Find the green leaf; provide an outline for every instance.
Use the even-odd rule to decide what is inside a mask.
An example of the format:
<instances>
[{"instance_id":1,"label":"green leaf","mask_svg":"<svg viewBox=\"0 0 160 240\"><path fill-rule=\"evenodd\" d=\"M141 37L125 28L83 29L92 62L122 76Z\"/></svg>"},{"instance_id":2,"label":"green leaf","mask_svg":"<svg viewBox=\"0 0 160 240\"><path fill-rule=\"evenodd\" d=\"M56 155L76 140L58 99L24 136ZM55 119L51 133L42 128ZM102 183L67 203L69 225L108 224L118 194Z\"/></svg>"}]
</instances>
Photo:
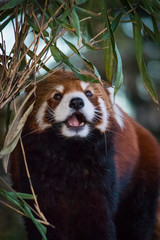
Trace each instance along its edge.
<instances>
[{"instance_id":1,"label":"green leaf","mask_svg":"<svg viewBox=\"0 0 160 240\"><path fill-rule=\"evenodd\" d=\"M64 42L68 45L70 49L76 53L76 54L80 56L80 54L76 47L70 42L64 38L62 38Z\"/></svg>"},{"instance_id":2,"label":"green leaf","mask_svg":"<svg viewBox=\"0 0 160 240\"><path fill-rule=\"evenodd\" d=\"M100 50L100 47L94 46L93 46L90 44L85 42L85 41L82 37L82 42L84 46L90 50Z\"/></svg>"},{"instance_id":3,"label":"green leaf","mask_svg":"<svg viewBox=\"0 0 160 240\"><path fill-rule=\"evenodd\" d=\"M84 15L85 16L95 17L99 16L99 13L96 13L85 9L77 6L74 7L77 11L78 12Z\"/></svg>"},{"instance_id":4,"label":"green leaf","mask_svg":"<svg viewBox=\"0 0 160 240\"><path fill-rule=\"evenodd\" d=\"M11 9L10 9L0 12L0 22L4 21L4 20L10 16L10 18L13 13L13 10Z\"/></svg>"},{"instance_id":5,"label":"green leaf","mask_svg":"<svg viewBox=\"0 0 160 240\"><path fill-rule=\"evenodd\" d=\"M46 236L47 230L45 226L44 226L35 219L30 209L27 205L24 205L24 211L25 213L33 222L42 236L44 240L47 240Z\"/></svg>"},{"instance_id":6,"label":"green leaf","mask_svg":"<svg viewBox=\"0 0 160 240\"><path fill-rule=\"evenodd\" d=\"M4 5L0 8L0 12L1 10L5 10L10 9L15 7L19 4L25 1L23 0L10 0L9 2Z\"/></svg>"},{"instance_id":7,"label":"green leaf","mask_svg":"<svg viewBox=\"0 0 160 240\"><path fill-rule=\"evenodd\" d=\"M92 82L96 83L99 82L97 78L93 76L89 76L80 72L75 66L71 64L67 56L55 45L50 48L51 50L51 52L54 58L57 63L60 62L64 62L73 72L80 80ZM98 74L95 69L96 74L98 75Z\"/></svg>"},{"instance_id":8,"label":"green leaf","mask_svg":"<svg viewBox=\"0 0 160 240\"><path fill-rule=\"evenodd\" d=\"M30 194L21 193L13 192L9 192L1 188L0 189L0 194L2 195L12 203L16 206L28 217L32 220L35 225L42 236L44 240L47 240L46 235L47 230L45 226L44 226L40 223L37 220L33 215L28 205L22 200L25 199L34 199L32 195ZM20 196L20 200L19 198Z\"/></svg>"},{"instance_id":9,"label":"green leaf","mask_svg":"<svg viewBox=\"0 0 160 240\"><path fill-rule=\"evenodd\" d=\"M60 52L58 48L57 49L56 45L54 45L50 47L51 53L57 63L63 61L63 57L62 57Z\"/></svg>"},{"instance_id":10,"label":"green leaf","mask_svg":"<svg viewBox=\"0 0 160 240\"><path fill-rule=\"evenodd\" d=\"M26 55L22 60L20 64L19 70L17 71L23 71L25 69L26 65Z\"/></svg>"},{"instance_id":11,"label":"green leaf","mask_svg":"<svg viewBox=\"0 0 160 240\"><path fill-rule=\"evenodd\" d=\"M111 25L111 29L113 33L114 33L119 25L119 23L121 19L123 14L121 13L119 13L114 19ZM108 31L107 33L103 35L102 39L104 40L109 38L110 35Z\"/></svg>"},{"instance_id":12,"label":"green leaf","mask_svg":"<svg viewBox=\"0 0 160 240\"><path fill-rule=\"evenodd\" d=\"M17 197L27 200L30 199L30 200L34 200L34 198L32 194L23 193L17 192L16 193ZM10 194L14 194L14 192L10 192Z\"/></svg>"},{"instance_id":13,"label":"green leaf","mask_svg":"<svg viewBox=\"0 0 160 240\"><path fill-rule=\"evenodd\" d=\"M20 131L19 131L12 141L0 151L0 158L1 158L5 155L7 155L11 153L13 151L17 144L19 140L22 130ZM8 166L8 163L7 164Z\"/></svg>"},{"instance_id":14,"label":"green leaf","mask_svg":"<svg viewBox=\"0 0 160 240\"><path fill-rule=\"evenodd\" d=\"M32 103L23 115L22 114L23 110L24 107L26 103L35 90L33 89L27 96L23 102L17 113L14 118L5 138L3 149L0 152L0 157L3 157L3 164L5 172L7 172L8 163L9 155L13 150L16 146L20 137L23 127L27 118L31 111L33 107L33 105ZM22 117L20 116L22 115Z\"/></svg>"},{"instance_id":15,"label":"green leaf","mask_svg":"<svg viewBox=\"0 0 160 240\"><path fill-rule=\"evenodd\" d=\"M115 41L113 32L111 26L109 19L108 14L106 10L105 1L103 0L101 0L99 1L103 17L105 24L105 28L106 26L109 32L109 35L111 43L113 54L116 61L117 63L117 57L115 49Z\"/></svg>"},{"instance_id":16,"label":"green leaf","mask_svg":"<svg viewBox=\"0 0 160 240\"><path fill-rule=\"evenodd\" d=\"M10 192L3 189L0 189L4 194L5 191L5 194L13 198L14 199L20 198L24 199L28 199L33 200L34 198L32 194L22 193L18 192L17 191L15 195L15 192Z\"/></svg>"},{"instance_id":17,"label":"green leaf","mask_svg":"<svg viewBox=\"0 0 160 240\"><path fill-rule=\"evenodd\" d=\"M142 77L143 83L147 91L150 95L156 104L158 104L158 101L157 96L151 81L148 75L147 69L143 58L142 40L141 32L142 24L140 19L137 13L135 13L133 20L133 29L134 39L136 55L137 60L140 73Z\"/></svg>"},{"instance_id":18,"label":"green leaf","mask_svg":"<svg viewBox=\"0 0 160 240\"><path fill-rule=\"evenodd\" d=\"M14 17L15 16L12 16L8 18L1 24L0 25L0 33L7 25Z\"/></svg>"},{"instance_id":19,"label":"green leaf","mask_svg":"<svg viewBox=\"0 0 160 240\"><path fill-rule=\"evenodd\" d=\"M33 20L34 19L30 19L30 15L29 17L26 13L26 19L30 27L37 33L39 32L39 27L37 25Z\"/></svg>"},{"instance_id":20,"label":"green leaf","mask_svg":"<svg viewBox=\"0 0 160 240\"><path fill-rule=\"evenodd\" d=\"M67 40L63 38L64 41L70 48L72 50L79 56L80 56L82 60L83 60L85 64L90 70L94 72L94 73L97 77L99 80L100 82L101 80L101 78L99 73L98 72L98 71L94 65L84 57L72 43Z\"/></svg>"},{"instance_id":21,"label":"green leaf","mask_svg":"<svg viewBox=\"0 0 160 240\"><path fill-rule=\"evenodd\" d=\"M55 19L55 21L66 29L70 31L76 31L76 30L73 26L66 22L60 21L62 20Z\"/></svg>"},{"instance_id":22,"label":"green leaf","mask_svg":"<svg viewBox=\"0 0 160 240\"><path fill-rule=\"evenodd\" d=\"M78 39L78 45L80 45L81 40L80 27L80 23L79 18L76 12L75 8L72 9L72 14L73 26L75 27ZM71 22L72 24L72 21Z\"/></svg>"},{"instance_id":23,"label":"green leaf","mask_svg":"<svg viewBox=\"0 0 160 240\"><path fill-rule=\"evenodd\" d=\"M105 57L105 69L107 80L112 84L113 77L114 75L116 62L114 57L112 48L110 39L108 39L106 40Z\"/></svg>"},{"instance_id":24,"label":"green leaf","mask_svg":"<svg viewBox=\"0 0 160 240\"><path fill-rule=\"evenodd\" d=\"M115 48L118 61L117 64L117 68L116 79L115 86L114 95L115 95L121 86L123 82L123 75L122 62L121 57L119 51L117 47L117 46L116 44Z\"/></svg>"}]
</instances>

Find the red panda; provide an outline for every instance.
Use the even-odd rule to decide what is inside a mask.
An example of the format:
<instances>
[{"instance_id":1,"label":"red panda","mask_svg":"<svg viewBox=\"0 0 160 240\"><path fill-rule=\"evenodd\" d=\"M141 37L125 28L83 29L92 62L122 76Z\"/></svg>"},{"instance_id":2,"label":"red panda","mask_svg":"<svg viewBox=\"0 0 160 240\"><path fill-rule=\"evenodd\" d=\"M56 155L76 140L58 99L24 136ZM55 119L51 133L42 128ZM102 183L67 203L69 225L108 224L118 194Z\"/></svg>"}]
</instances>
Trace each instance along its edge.
<instances>
[{"instance_id":1,"label":"red panda","mask_svg":"<svg viewBox=\"0 0 160 240\"><path fill-rule=\"evenodd\" d=\"M145 129L129 116L118 106L114 102L113 89L100 83L81 82L73 73L69 72L58 71L37 84L34 108L28 118L22 133L22 138L32 182L41 210L49 222L54 225L54 229L48 227L47 234L47 240L151 240L157 220L156 215L158 207L160 164L160 148L154 137ZM19 144L11 155L11 174L14 187L17 191L31 193L24 165L22 153ZM26 227L29 239L40 240L41 236L30 221L26 218Z\"/></svg>"}]
</instances>

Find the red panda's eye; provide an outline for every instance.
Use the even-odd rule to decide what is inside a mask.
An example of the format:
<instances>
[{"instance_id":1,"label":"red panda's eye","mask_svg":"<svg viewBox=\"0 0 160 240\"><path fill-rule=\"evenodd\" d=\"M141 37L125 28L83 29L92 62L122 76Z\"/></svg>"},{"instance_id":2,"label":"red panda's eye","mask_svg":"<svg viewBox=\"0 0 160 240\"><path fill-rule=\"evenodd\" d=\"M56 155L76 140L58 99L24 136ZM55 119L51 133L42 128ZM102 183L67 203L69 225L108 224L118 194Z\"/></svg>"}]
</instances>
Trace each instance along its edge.
<instances>
[{"instance_id":1,"label":"red panda's eye","mask_svg":"<svg viewBox=\"0 0 160 240\"><path fill-rule=\"evenodd\" d=\"M56 93L53 98L56 100L58 100L58 101L62 99L62 94L60 93Z\"/></svg>"},{"instance_id":2,"label":"red panda's eye","mask_svg":"<svg viewBox=\"0 0 160 240\"><path fill-rule=\"evenodd\" d=\"M92 92L88 90L86 92L85 90L85 95L89 98L93 96Z\"/></svg>"}]
</instances>

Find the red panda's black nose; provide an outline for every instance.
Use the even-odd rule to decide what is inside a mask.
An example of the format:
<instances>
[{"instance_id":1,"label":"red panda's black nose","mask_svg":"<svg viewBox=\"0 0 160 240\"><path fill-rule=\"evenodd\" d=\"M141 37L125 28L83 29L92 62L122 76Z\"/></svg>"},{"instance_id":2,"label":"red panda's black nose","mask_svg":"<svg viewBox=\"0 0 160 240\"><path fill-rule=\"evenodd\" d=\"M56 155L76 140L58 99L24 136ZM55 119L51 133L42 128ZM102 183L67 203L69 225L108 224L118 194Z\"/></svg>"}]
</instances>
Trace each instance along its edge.
<instances>
[{"instance_id":1,"label":"red panda's black nose","mask_svg":"<svg viewBox=\"0 0 160 240\"><path fill-rule=\"evenodd\" d=\"M84 107L84 103L83 99L79 98L74 98L72 99L71 100L69 106L71 108L78 110Z\"/></svg>"}]
</instances>

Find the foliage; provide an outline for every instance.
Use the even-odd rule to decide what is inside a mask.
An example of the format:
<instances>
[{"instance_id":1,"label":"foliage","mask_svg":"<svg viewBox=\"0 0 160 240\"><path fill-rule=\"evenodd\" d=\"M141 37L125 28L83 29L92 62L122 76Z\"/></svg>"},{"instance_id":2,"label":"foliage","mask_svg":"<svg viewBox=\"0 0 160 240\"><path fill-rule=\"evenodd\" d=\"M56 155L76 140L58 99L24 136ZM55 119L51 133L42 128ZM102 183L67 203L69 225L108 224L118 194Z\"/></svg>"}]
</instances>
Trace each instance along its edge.
<instances>
[{"instance_id":1,"label":"foliage","mask_svg":"<svg viewBox=\"0 0 160 240\"><path fill-rule=\"evenodd\" d=\"M160 48L159 16L160 4L158 0L144 0L140 1L124 0L111 2L103 0L96 1L90 0L49 0L51 1L43 0L11 0L0 7L0 19L1 23L0 28L2 42L0 44L1 55L0 56L0 109L14 101L15 117L4 142L4 147L0 153L0 157L3 157L6 170L7 168L9 154L17 144L26 119L32 108L32 105L20 118L20 112L23 108L16 112L15 98L27 87L32 84L36 85L36 81L42 80L36 76L40 69L44 69L47 75L58 70L64 64L70 68L80 80L96 82L101 80L100 74L94 65L87 59L83 55L80 51L83 47L91 51L97 51L104 48L105 54L105 64L106 76L109 83L115 85L115 95L123 82L123 70L121 57L116 42L116 29L120 26L121 22L130 21L133 26L133 32L135 47L135 52L140 73L142 77L143 83L146 89L156 103L158 103L157 96L147 71L146 65L143 56L143 37L151 38ZM20 209L22 213L26 214L33 220L45 240L45 229L35 222L32 213L27 209L22 195L16 195L0 190L0 193L10 199ZM8 54L6 44L3 33L7 26L12 21L15 39L11 50ZM83 62L88 70L94 73L93 77L87 78L75 65L71 63L70 59L75 53ZM70 56L66 55L58 45L60 38L66 46L74 52ZM43 223L47 225L49 224L40 211L33 188L32 191L37 208L38 215L43 219ZM142 14L152 19L153 29L151 29L143 22ZM46 65L51 57L56 61L54 68L51 69ZM28 46L26 41L29 36L32 36L32 40ZM39 43L43 41L43 48L39 51ZM77 44L73 44L71 39L76 39ZM21 197L21 202L18 198ZM97 22L97 29L95 26ZM28 172L28 178L30 177Z\"/></svg>"}]
</instances>

